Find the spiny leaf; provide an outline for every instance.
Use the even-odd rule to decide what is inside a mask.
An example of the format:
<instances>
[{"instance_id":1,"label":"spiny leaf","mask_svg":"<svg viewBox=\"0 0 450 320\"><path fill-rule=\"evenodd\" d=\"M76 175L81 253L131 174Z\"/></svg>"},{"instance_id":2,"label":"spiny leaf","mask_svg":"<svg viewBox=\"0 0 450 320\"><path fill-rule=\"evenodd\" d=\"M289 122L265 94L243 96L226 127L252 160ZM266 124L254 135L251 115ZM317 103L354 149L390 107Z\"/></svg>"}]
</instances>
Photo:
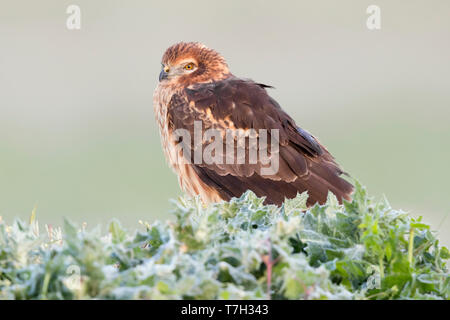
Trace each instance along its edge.
<instances>
[{"instance_id":1,"label":"spiny leaf","mask_svg":"<svg viewBox=\"0 0 450 320\"><path fill-rule=\"evenodd\" d=\"M414 219L402 211L391 208L387 200L375 201L369 197L364 187L355 181L354 199L340 204L331 192L325 204L306 208L307 192L285 202L281 208L271 205L264 205L263 200L250 191L227 202L205 205L197 198L181 198L174 202L174 222L142 223L139 231L128 233L115 219L110 223L105 236L97 229L80 228L68 221L64 221L64 231L48 226L47 234L39 234L34 210L29 225L18 220L9 225L0 222L0 299L264 299L268 297L275 299L450 299L450 278L446 264L450 256L449 250L439 245L439 241L422 218Z\"/></svg>"}]
</instances>

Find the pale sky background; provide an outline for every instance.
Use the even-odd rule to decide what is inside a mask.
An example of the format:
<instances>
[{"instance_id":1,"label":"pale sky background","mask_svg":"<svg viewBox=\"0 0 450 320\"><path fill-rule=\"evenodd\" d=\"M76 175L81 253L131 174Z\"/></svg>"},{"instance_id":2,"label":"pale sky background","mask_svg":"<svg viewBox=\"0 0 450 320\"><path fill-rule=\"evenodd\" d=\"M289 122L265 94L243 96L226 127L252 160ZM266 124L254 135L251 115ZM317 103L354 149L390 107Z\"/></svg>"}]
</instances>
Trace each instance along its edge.
<instances>
[{"instance_id":1,"label":"pale sky background","mask_svg":"<svg viewBox=\"0 0 450 320\"><path fill-rule=\"evenodd\" d=\"M152 96L158 77L161 56L167 47L178 41L200 41L222 53L234 74L277 87L269 93L294 117L298 124L318 137L335 156L344 169L364 184L375 198L385 194L395 208L402 208L432 224L446 244L450 244L450 186L450 125L450 2L446 0L420 1L158 1L64 1L58 0L20 1L4 0L0 2L0 216L10 221L16 216L27 220L35 204L40 222L62 225L62 217L92 225L106 222L115 217L130 227L137 227L139 219L151 221L155 218L171 218L169 199L181 194L175 176L165 164L153 115ZM382 30L370 31L366 28L366 8L373 3L381 7ZM80 5L82 18L81 30L69 31L66 27L66 8L71 4Z\"/></svg>"}]
</instances>

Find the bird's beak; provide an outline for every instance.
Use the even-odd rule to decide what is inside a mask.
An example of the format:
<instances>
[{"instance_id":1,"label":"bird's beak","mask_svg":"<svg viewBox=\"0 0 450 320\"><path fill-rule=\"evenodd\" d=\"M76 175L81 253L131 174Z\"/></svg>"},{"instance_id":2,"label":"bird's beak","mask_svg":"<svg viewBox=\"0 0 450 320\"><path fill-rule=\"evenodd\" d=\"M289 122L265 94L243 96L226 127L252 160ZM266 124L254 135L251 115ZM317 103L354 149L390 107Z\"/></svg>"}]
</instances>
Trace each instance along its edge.
<instances>
[{"instance_id":1,"label":"bird's beak","mask_svg":"<svg viewBox=\"0 0 450 320\"><path fill-rule=\"evenodd\" d=\"M168 75L168 73L163 70L162 69L159 75L159 80L160 82L165 79L167 79Z\"/></svg>"},{"instance_id":2,"label":"bird's beak","mask_svg":"<svg viewBox=\"0 0 450 320\"><path fill-rule=\"evenodd\" d=\"M159 81L162 82L160 81L164 80L168 78L168 72L164 69L162 69L159 75Z\"/></svg>"}]
</instances>

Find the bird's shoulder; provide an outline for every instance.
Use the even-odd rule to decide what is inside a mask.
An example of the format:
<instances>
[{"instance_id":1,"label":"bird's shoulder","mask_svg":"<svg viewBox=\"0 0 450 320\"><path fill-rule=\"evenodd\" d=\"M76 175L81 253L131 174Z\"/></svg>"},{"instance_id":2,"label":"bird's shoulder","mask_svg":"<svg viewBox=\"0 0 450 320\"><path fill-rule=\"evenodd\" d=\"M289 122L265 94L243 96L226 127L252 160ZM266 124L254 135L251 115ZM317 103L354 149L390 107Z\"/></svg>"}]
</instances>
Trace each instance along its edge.
<instances>
[{"instance_id":1,"label":"bird's shoulder","mask_svg":"<svg viewBox=\"0 0 450 320\"><path fill-rule=\"evenodd\" d=\"M189 86L177 93L173 95L169 104L169 111L175 116L186 118L187 117L201 117L206 114L211 118L217 121L226 121L231 124L234 128L241 129L246 129L250 128L257 129L282 129L281 124L285 122L291 121L290 117L282 110L276 101L269 96L266 90L270 86L249 80L232 76L224 80L205 83L200 83Z\"/></svg>"},{"instance_id":2,"label":"bird's shoulder","mask_svg":"<svg viewBox=\"0 0 450 320\"><path fill-rule=\"evenodd\" d=\"M199 84L185 89L185 94L188 101L194 105L199 110L210 110L213 116L219 119L230 117L237 128L264 128L269 124L257 120L271 118L277 121L280 116L277 103L273 101L266 91L267 85L261 84L248 79L243 79L235 77L231 77L220 81L204 84Z\"/></svg>"}]
</instances>

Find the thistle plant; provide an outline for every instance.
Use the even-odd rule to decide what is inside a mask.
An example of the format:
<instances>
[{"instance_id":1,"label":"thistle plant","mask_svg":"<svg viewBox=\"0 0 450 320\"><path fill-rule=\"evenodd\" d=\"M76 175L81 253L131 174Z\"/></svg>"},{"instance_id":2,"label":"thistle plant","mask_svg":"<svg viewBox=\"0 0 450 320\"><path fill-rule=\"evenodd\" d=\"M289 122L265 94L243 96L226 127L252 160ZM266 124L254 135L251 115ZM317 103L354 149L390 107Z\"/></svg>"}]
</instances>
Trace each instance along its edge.
<instances>
[{"instance_id":1,"label":"thistle plant","mask_svg":"<svg viewBox=\"0 0 450 320\"><path fill-rule=\"evenodd\" d=\"M173 221L141 222L141 227L133 233L126 231L118 221L112 221L105 232L99 226L89 231L84 225L80 228L66 220L62 229L48 226L40 231L34 211L28 224L17 220L10 225L0 220L0 299L432 299L450 299L450 278L446 263L450 255L447 248L440 246L435 234L421 219L414 219L403 211L393 209L386 200L376 201L368 196L365 188L357 183L352 202L339 203L331 192L325 205L306 206L307 193L300 194L294 199L286 200L281 207L266 205L250 191L230 201L204 206L199 199L181 198L174 202Z\"/></svg>"}]
</instances>

